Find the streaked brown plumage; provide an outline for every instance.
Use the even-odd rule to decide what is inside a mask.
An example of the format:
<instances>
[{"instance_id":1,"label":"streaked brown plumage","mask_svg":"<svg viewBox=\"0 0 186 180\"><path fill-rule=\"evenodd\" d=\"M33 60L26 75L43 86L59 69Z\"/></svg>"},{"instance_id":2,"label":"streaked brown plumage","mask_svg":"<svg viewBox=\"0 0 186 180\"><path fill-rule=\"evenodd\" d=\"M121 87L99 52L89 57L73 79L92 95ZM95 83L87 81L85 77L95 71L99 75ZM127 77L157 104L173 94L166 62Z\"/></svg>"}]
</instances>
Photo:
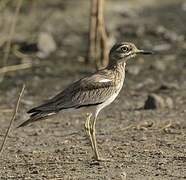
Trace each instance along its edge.
<instances>
[{"instance_id":1,"label":"streaked brown plumage","mask_svg":"<svg viewBox=\"0 0 186 180\"><path fill-rule=\"evenodd\" d=\"M101 109L102 109L111 103L117 96L122 88L125 76L125 67L127 60L133 57L138 53L145 54L149 54L150 52L138 50L134 44L126 42L122 42L114 45L110 51L109 58L109 62L108 66L104 69L97 72L87 77L81 79L70 85L64 90L60 93L50 99L45 103L28 111L29 114L31 114L29 119L21 124L19 127L24 126L32 122L40 120L45 119L56 114L60 111L67 109L81 109L85 108L89 114L86 121L85 126L87 134L90 136L91 146L94 153L94 158L99 161L100 159L97 149L97 145L95 135L95 124L97 116Z\"/></svg>"}]
</instances>

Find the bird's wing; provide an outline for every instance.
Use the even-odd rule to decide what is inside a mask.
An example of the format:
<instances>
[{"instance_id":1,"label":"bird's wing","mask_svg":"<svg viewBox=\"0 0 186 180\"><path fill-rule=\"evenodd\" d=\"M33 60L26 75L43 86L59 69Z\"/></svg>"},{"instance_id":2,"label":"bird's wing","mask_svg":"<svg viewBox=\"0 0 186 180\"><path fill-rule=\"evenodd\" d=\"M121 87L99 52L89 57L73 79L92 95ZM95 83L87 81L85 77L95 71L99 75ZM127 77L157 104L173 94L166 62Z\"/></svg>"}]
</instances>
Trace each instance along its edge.
<instances>
[{"instance_id":1,"label":"bird's wing","mask_svg":"<svg viewBox=\"0 0 186 180\"><path fill-rule=\"evenodd\" d=\"M102 71L98 74L95 74L91 76L82 79L72 84L65 89L65 90L58 94L54 97L50 99L45 103L28 111L28 113L31 113L30 118L17 127L21 127L33 122L48 118L54 115L59 111L64 109L73 108L79 108L85 106L90 106L100 104L104 102L111 96L115 93L115 84L112 79L108 78L108 73L106 76L106 72Z\"/></svg>"},{"instance_id":2,"label":"bird's wing","mask_svg":"<svg viewBox=\"0 0 186 180\"><path fill-rule=\"evenodd\" d=\"M115 91L115 87L114 89L115 84L112 79L110 79L103 73L104 74L99 73L101 74L95 74L85 78L79 80L69 86L63 91L45 103L35 108L34 108L27 112L30 113L41 112L45 111L52 112L57 112L63 109L74 108L78 108L84 106L95 105L100 104L107 100Z\"/></svg>"}]
</instances>

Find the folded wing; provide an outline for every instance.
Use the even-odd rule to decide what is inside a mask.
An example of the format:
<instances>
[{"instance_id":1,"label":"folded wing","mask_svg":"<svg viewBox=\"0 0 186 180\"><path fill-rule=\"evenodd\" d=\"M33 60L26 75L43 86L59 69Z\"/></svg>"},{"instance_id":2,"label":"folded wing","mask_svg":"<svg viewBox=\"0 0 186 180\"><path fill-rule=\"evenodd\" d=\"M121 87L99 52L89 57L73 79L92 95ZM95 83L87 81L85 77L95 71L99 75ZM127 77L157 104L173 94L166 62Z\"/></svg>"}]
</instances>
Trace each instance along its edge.
<instances>
[{"instance_id":1,"label":"folded wing","mask_svg":"<svg viewBox=\"0 0 186 180\"><path fill-rule=\"evenodd\" d=\"M69 86L63 91L40 106L39 106L28 111L28 113L32 113L42 111L47 111L51 112L52 111L57 112L64 109L73 108L78 108L83 106L94 105L102 103L110 97L114 92L114 85L113 81L107 78L104 75L96 74L89 77L85 78L84 78L74 83Z\"/></svg>"},{"instance_id":2,"label":"folded wing","mask_svg":"<svg viewBox=\"0 0 186 180\"><path fill-rule=\"evenodd\" d=\"M103 74L94 74L94 75L81 79L72 84L65 89L65 90L58 94L54 97L50 99L45 103L28 111L31 115L30 114L30 119L19 126L23 126L28 124L28 123L42 119L45 119L52 115L53 115L60 111L64 109L75 108L79 108L85 106L92 106L100 104L106 101L113 94L115 89L114 86L114 82L106 76Z\"/></svg>"}]
</instances>

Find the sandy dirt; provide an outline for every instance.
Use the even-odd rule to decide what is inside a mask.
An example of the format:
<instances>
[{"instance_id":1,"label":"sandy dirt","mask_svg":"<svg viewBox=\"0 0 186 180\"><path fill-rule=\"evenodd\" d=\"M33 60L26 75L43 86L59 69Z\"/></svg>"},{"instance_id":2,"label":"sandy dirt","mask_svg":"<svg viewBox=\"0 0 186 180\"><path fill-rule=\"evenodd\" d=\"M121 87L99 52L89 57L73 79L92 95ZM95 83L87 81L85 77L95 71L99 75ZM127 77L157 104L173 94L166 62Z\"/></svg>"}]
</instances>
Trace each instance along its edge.
<instances>
[{"instance_id":1,"label":"sandy dirt","mask_svg":"<svg viewBox=\"0 0 186 180\"><path fill-rule=\"evenodd\" d=\"M99 162L93 162L89 142L84 131L84 119L80 114L66 113L45 121L41 121L16 130L16 126L28 118L26 111L54 95L70 83L95 71L94 67L83 63L87 47L89 2L84 0L75 1L71 0L65 1L57 0L51 1L47 0L44 4L42 0L23 4L16 29L16 33L12 46L21 46L22 42L35 43L40 32L49 32L57 43L57 51L42 59L36 56L37 52L22 52L29 55L20 59L11 52L8 64L18 64L30 61L34 66L28 69L6 74L4 81L0 85L0 143L9 123L16 100L22 84L27 84L21 103L18 115L14 123L3 152L0 157L0 180L19 179L70 179L123 180L179 180L186 179L186 46L186 1L168 0L162 1L156 0L107 1L105 11L107 28L110 38L110 45L119 40L134 42L140 48L156 50L156 55L145 57L138 57L128 63L125 84L119 96L112 105L108 107L100 113L97 123L97 138L100 154L111 161ZM165 107L147 110L143 108L148 96L153 93L164 99L170 99L164 103ZM7 33L3 28L10 20L13 15L14 5L1 12L0 20L1 38ZM3 54L3 45L0 49L1 59Z\"/></svg>"}]
</instances>

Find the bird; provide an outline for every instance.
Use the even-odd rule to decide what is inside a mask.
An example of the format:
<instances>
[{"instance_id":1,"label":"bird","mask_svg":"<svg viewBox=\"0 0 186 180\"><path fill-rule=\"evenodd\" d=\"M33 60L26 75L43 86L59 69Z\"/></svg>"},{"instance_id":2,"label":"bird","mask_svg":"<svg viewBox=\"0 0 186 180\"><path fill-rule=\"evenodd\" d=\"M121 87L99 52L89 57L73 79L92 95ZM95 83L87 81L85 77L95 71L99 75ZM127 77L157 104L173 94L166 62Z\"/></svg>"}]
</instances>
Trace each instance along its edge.
<instances>
[{"instance_id":1,"label":"bird","mask_svg":"<svg viewBox=\"0 0 186 180\"><path fill-rule=\"evenodd\" d=\"M24 121L23 123L18 126L19 128L27 125L34 122L39 121L43 119L47 119L57 114L66 110L81 110L86 113L85 130L89 138L91 146L93 153L93 159L97 161L103 160L99 153L96 138L96 132L95 128L98 115L101 110L113 102L118 95L121 90L124 83L125 75L126 63L137 55L140 54L153 54L153 51L142 50L137 48L133 43L129 42L118 42L112 47L109 53L109 60L108 64L105 68L98 71L71 84L65 89L53 97L49 99L44 103L38 106L31 109L27 113L31 115L28 120Z\"/></svg>"}]
</instances>

